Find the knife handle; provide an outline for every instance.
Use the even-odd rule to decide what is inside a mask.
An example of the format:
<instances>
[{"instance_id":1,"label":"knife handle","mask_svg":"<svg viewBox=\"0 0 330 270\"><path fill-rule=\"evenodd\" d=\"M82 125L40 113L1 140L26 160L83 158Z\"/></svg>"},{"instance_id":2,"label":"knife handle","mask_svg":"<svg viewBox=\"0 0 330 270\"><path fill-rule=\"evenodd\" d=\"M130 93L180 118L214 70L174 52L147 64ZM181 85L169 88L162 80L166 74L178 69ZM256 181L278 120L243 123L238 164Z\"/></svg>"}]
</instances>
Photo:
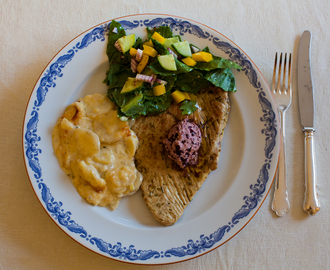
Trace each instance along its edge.
<instances>
[{"instance_id":1,"label":"knife handle","mask_svg":"<svg viewBox=\"0 0 330 270\"><path fill-rule=\"evenodd\" d=\"M317 193L316 188L317 187L316 180L316 169L315 165L314 146L314 129L304 129L305 139L304 137L305 147L305 196L303 208L306 212L312 215L320 210L320 204Z\"/></svg>"},{"instance_id":2,"label":"knife handle","mask_svg":"<svg viewBox=\"0 0 330 270\"><path fill-rule=\"evenodd\" d=\"M278 216L282 217L290 210L290 206L288 197L287 186L286 176L285 147L285 140L286 142L285 133L285 111L278 109L280 119L281 127L280 132L281 130L281 143L278 166L275 178L274 189L273 199L271 208L276 214Z\"/></svg>"}]
</instances>

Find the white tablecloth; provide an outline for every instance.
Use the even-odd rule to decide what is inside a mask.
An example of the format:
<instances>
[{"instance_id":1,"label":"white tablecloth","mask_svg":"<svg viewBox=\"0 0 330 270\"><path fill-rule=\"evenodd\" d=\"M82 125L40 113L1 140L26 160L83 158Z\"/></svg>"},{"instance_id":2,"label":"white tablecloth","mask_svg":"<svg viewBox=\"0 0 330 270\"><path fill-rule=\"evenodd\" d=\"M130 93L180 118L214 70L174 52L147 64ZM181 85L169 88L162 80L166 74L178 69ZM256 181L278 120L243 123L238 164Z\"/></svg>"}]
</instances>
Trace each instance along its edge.
<instances>
[{"instance_id":1,"label":"white tablecloth","mask_svg":"<svg viewBox=\"0 0 330 270\"><path fill-rule=\"evenodd\" d=\"M0 269L330 269L330 212L328 208L330 195L329 167L330 159L329 154L330 128L328 121L330 115L329 102L329 83L330 51L329 18L330 2L326 0L307 1L303 0L256 1L183 0L97 1L48 1L0 0L0 100L1 146L0 211ZM47 215L35 196L28 179L22 157L22 126L26 105L34 85L40 74L53 56L69 41L79 34L95 25L116 17L138 13L160 13L176 15L195 20L218 30L241 47L253 60L270 85L272 76L274 54L281 51L293 53L293 96L292 105L287 114L287 166L288 188L291 210L286 216L279 218L270 210L271 196L267 198L259 211L249 224L235 237L219 248L201 257L178 264L162 266L136 266L107 259L88 250L77 243L61 231ZM308 28L312 33L312 66L315 94L315 147L317 155L317 171L319 196L322 206L320 212L313 216L308 216L302 209L304 194L303 135L298 112L296 72L297 52L301 33Z\"/></svg>"}]
</instances>

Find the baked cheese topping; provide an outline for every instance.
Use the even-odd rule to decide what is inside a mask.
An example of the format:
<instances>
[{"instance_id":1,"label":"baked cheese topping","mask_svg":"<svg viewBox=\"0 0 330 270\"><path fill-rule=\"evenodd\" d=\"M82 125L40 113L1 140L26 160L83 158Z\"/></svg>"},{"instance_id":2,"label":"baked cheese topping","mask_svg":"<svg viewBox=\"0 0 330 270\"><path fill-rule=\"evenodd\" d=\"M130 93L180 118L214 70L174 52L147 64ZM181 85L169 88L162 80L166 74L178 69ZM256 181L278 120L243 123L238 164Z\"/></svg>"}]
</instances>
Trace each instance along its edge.
<instances>
[{"instance_id":1,"label":"baked cheese topping","mask_svg":"<svg viewBox=\"0 0 330 270\"><path fill-rule=\"evenodd\" d=\"M103 94L88 95L68 106L64 114L58 121L53 130L53 147L57 158L64 172L71 178L74 185L80 195L90 203L94 205L105 206L109 205L114 210L118 205L122 197L135 193L140 187L142 180L142 176L135 167L134 160L135 152L138 146L138 139L136 135L130 128L127 122L121 121L117 115L117 107Z\"/></svg>"}]
</instances>

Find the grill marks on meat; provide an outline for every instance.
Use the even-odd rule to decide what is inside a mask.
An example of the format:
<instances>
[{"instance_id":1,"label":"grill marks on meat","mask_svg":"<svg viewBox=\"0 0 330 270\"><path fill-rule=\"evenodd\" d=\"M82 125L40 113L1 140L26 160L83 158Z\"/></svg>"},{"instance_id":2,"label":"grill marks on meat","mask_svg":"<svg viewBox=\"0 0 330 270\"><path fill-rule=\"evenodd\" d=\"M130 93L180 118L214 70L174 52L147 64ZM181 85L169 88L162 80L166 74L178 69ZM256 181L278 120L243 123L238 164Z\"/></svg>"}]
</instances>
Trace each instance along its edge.
<instances>
[{"instance_id":1,"label":"grill marks on meat","mask_svg":"<svg viewBox=\"0 0 330 270\"><path fill-rule=\"evenodd\" d=\"M165 113L155 116L141 117L137 119L131 128L137 134L140 144L135 156L135 161L137 169L142 173L144 179L141 186L142 194L145 202L156 219L162 224L167 226L172 225L181 217L186 207L200 188L210 172L217 168L223 135L227 122L230 109L230 105L228 93L217 87L209 87L197 93L197 103L200 109L188 117L198 125L202 133L202 141L201 146L198 152L199 156L199 161L197 165L193 166L188 166L184 169L180 169L178 165L167 156L168 155L163 144L163 139L167 137L168 133L174 124L184 119L186 116L181 114L180 105L172 104Z\"/></svg>"}]
</instances>

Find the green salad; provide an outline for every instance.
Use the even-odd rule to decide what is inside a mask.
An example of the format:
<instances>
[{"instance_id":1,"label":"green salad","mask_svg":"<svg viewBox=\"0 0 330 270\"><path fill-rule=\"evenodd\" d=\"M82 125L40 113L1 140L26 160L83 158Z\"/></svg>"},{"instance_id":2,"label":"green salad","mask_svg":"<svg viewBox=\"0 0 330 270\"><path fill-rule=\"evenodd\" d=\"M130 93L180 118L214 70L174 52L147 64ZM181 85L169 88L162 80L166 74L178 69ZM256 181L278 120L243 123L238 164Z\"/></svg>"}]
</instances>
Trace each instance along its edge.
<instances>
[{"instance_id":1,"label":"green salad","mask_svg":"<svg viewBox=\"0 0 330 270\"><path fill-rule=\"evenodd\" d=\"M133 34L127 35L121 24L113 20L110 25L107 47L106 51L109 61L110 67L107 71L105 82L108 87L108 96L118 107L118 115L124 119L135 119L142 115L154 115L165 112L172 102L179 103L183 114L189 115L197 109L196 100L196 94L202 89L211 85L219 87L226 91L236 92L235 79L231 69L242 69L235 63L212 54L208 47L201 49L186 41L182 41L180 36L174 36L169 26L161 26L154 28L146 28L147 39L143 40Z\"/></svg>"}]
</instances>

